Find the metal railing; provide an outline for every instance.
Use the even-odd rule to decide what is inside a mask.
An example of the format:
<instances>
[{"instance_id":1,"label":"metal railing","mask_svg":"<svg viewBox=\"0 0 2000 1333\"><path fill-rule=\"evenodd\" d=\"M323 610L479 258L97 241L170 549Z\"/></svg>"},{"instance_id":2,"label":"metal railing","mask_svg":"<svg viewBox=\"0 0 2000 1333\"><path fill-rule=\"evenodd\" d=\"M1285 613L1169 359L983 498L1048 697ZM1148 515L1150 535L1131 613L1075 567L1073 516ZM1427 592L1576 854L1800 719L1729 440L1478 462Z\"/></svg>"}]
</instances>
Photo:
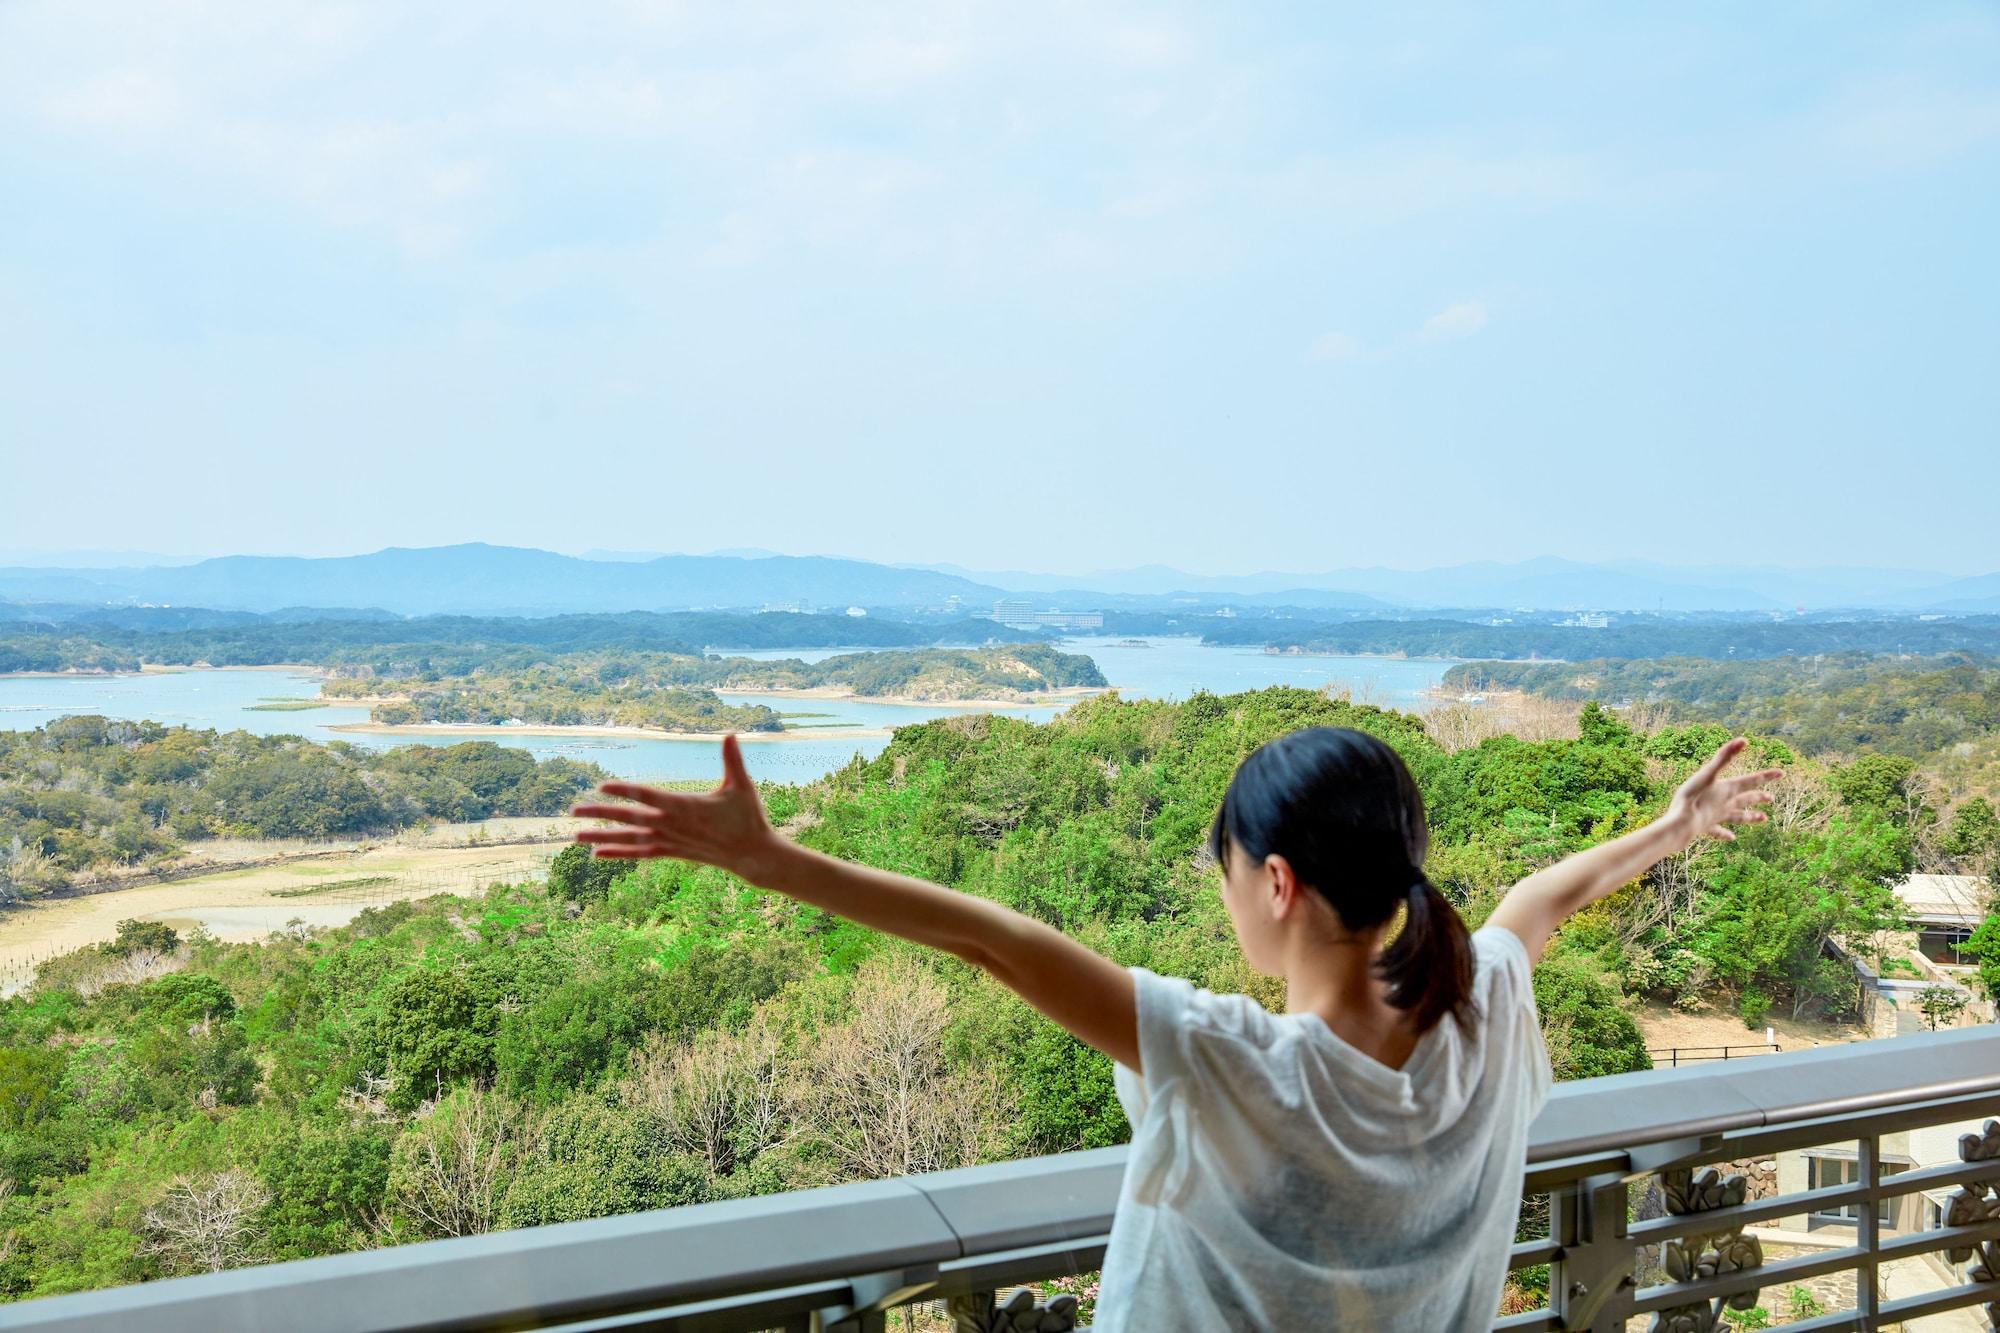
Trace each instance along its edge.
<instances>
[{"instance_id":1,"label":"metal railing","mask_svg":"<svg viewBox=\"0 0 2000 1333\"><path fill-rule=\"evenodd\" d=\"M1758 1289L1843 1272L1855 1275L1853 1306L1786 1326L1801 1333L1870 1328L2000 1300L2000 1124L1963 1136L1952 1159L1877 1178L1885 1136L2000 1117L2000 1029L1982 1027L1559 1085L1531 1131L1525 1191L1548 1204L1549 1234L1514 1246L1512 1269L1548 1268L1546 1307L1497 1319L1495 1330L1615 1330L1651 1314L1653 1329L1692 1333L1721 1328L1727 1304L1749 1305ZM0 1307L0 1327L48 1333L143 1329L150 1333L324 1333L360 1329L415 1333L534 1328L580 1333L644 1330L881 1330L888 1310L915 1301L950 1300L955 1329L1064 1328L1070 1310L1060 1300L1024 1325L994 1304L1001 1288L1088 1271L1101 1263L1127 1150L1114 1148L270 1265ZM1852 1145L1854 1181L1753 1198L1741 1179L1702 1168L1830 1144ZM1839 1209L1853 1210L1852 1239L1767 1263L1752 1225ZM1888 1299L1876 1281L1885 1264L1937 1252L1968 1265L1962 1274L1940 1266L1930 1291ZM1877 1216L1884 1200L1930 1198L1956 1188L1937 1225L1894 1233ZM1634 1204L1637 1184L1658 1179L1659 1217Z\"/></svg>"},{"instance_id":2,"label":"metal railing","mask_svg":"<svg viewBox=\"0 0 2000 1333\"><path fill-rule=\"evenodd\" d=\"M1657 1066L1663 1064L1670 1068L1678 1068L1681 1064L1715 1060L1739 1059L1753 1056L1776 1053L1781 1049L1777 1042L1712 1046L1652 1048L1647 1052Z\"/></svg>"}]
</instances>

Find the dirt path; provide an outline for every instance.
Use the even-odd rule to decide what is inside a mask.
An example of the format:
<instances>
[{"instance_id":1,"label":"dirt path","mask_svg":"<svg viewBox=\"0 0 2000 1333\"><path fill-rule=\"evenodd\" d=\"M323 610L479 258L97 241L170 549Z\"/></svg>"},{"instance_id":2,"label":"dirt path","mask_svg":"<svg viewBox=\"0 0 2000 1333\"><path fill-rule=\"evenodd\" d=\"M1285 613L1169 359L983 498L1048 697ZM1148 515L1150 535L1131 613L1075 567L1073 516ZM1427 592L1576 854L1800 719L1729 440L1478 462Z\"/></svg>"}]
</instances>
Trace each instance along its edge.
<instances>
[{"instance_id":1,"label":"dirt path","mask_svg":"<svg viewBox=\"0 0 2000 1333\"><path fill-rule=\"evenodd\" d=\"M1657 1052L1678 1048L1685 1052L1691 1048L1750 1047L1765 1042L1767 1024L1781 1052L1865 1040L1870 1035L1865 1029L1851 1024L1816 1020L1794 1021L1775 1008L1758 1028L1750 1030L1736 1014L1713 1010L1681 1013L1666 1006L1649 1004L1639 1007L1633 1015L1650 1049ZM1665 1065L1670 1059L1656 1054L1656 1063Z\"/></svg>"}]
</instances>

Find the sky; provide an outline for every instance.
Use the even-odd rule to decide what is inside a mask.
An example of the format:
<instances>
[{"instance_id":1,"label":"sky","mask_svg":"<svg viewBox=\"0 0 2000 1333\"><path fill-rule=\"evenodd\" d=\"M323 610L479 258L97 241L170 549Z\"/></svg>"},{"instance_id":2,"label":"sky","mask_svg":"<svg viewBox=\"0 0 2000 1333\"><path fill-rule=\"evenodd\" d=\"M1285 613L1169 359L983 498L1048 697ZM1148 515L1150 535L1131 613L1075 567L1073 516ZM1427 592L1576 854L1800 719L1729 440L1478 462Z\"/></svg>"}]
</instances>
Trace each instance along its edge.
<instances>
[{"instance_id":1,"label":"sky","mask_svg":"<svg viewBox=\"0 0 2000 1333\"><path fill-rule=\"evenodd\" d=\"M323 554L479 540L571 551L746 548L1008 569L1081 571L1158 562L1206 574L1568 557L2000 570L2000 7L1990 3L1553 5L875 3L424 5L252 0L3 0L0 37L0 549Z\"/></svg>"}]
</instances>

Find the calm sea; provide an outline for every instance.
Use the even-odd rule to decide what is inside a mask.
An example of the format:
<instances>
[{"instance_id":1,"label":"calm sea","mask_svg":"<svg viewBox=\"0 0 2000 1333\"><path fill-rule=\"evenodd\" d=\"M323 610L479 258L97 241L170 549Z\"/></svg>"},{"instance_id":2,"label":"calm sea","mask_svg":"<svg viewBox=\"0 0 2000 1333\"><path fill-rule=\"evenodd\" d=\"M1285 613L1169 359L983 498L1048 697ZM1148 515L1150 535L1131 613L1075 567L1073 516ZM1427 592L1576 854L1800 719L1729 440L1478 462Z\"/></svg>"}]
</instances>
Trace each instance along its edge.
<instances>
[{"instance_id":1,"label":"calm sea","mask_svg":"<svg viewBox=\"0 0 2000 1333\"><path fill-rule=\"evenodd\" d=\"M257 711L254 705L274 699L311 699L319 692L316 678L273 670L200 670L116 677L27 677L0 679L0 730L28 730L67 714L94 714L270 735L291 734L376 748L413 743L450 744L463 739L491 739L544 757L559 756L592 761L621 776L642 780L715 779L720 764L713 742L588 736L562 737L486 732L463 736L390 736L330 731L332 724L366 721L365 707L328 707L307 711ZM1453 662L1442 660L1275 656L1253 649L1204 645L1192 638L1150 638L1133 642L1104 636L1064 640L1059 647L1090 656L1124 696L1182 700L1198 690L1227 693L1279 684L1345 688L1361 700L1389 707L1416 708ZM723 694L728 703L765 703L780 711L827 715L794 720L801 726L827 727L824 735L746 744L747 761L756 777L783 782L805 782L841 767L858 754L873 757L889 743L881 736L842 736L843 730L894 727L964 712L993 711L1043 721L1061 711L1055 707L988 709L893 705L862 701L773 699L766 696ZM812 662L847 649L759 650L733 654L764 659L798 657Z\"/></svg>"}]
</instances>

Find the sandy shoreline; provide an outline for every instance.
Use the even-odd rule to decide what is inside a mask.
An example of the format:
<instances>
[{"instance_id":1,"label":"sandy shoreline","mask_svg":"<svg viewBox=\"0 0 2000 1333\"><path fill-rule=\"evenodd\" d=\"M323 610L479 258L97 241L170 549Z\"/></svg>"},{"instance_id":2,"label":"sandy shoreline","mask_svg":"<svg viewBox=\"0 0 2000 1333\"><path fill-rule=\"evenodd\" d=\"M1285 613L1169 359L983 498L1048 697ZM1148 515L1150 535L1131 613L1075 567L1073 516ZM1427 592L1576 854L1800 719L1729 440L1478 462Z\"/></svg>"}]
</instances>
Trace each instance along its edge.
<instances>
[{"instance_id":1,"label":"sandy shoreline","mask_svg":"<svg viewBox=\"0 0 2000 1333\"><path fill-rule=\"evenodd\" d=\"M378 735L411 735L483 737L522 736L588 736L717 743L729 732L692 732L613 724L499 724L443 723L391 724L370 721L328 724L326 731ZM998 710L1059 704L1105 692L1100 687L1068 687L1035 695L1029 701L985 699L930 700L904 697L862 696L835 686L791 689L716 689L717 695L812 702L850 702L939 709ZM734 733L744 743L857 738L885 738L894 734L891 727L801 726L780 732L742 731ZM365 700L338 699L340 705L408 702L399 698L372 697Z\"/></svg>"},{"instance_id":2,"label":"sandy shoreline","mask_svg":"<svg viewBox=\"0 0 2000 1333\"><path fill-rule=\"evenodd\" d=\"M167 664L143 663L136 671L71 670L0 672L0 679L81 679L102 680L203 671L233 671L278 672L309 675L328 679L332 673L323 667L295 663L211 665L199 664Z\"/></svg>"}]
</instances>

